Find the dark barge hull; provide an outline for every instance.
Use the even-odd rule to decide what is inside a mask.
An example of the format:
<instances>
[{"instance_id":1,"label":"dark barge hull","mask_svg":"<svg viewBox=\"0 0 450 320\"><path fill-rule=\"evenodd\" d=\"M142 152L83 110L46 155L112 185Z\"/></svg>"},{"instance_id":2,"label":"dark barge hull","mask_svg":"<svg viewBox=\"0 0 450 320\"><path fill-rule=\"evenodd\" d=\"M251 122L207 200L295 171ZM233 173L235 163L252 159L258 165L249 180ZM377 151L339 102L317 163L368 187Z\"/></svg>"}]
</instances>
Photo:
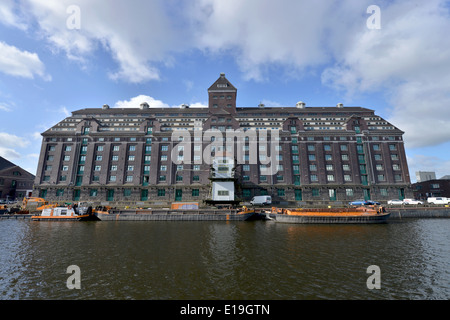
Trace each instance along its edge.
<instances>
[{"instance_id":1,"label":"dark barge hull","mask_svg":"<svg viewBox=\"0 0 450 320\"><path fill-rule=\"evenodd\" d=\"M114 213L104 213L98 212L97 217L102 221L245 221L250 220L254 217L255 213L251 212L241 214L229 213L190 213L186 212L180 213Z\"/></svg>"},{"instance_id":2,"label":"dark barge hull","mask_svg":"<svg viewBox=\"0 0 450 320\"><path fill-rule=\"evenodd\" d=\"M267 220L272 220L277 222L286 223L309 224L369 224L386 223L390 215L390 213L375 215L348 216L308 216L294 215L278 214L270 213L266 215Z\"/></svg>"}]
</instances>

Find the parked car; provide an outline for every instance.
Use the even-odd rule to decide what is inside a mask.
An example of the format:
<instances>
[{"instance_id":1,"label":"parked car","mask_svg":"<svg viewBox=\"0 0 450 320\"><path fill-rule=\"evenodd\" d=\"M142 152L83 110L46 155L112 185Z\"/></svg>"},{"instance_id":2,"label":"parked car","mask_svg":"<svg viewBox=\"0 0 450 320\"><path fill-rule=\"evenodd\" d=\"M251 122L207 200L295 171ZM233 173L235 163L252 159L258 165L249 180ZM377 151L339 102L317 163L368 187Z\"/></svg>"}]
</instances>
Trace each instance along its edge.
<instances>
[{"instance_id":1,"label":"parked car","mask_svg":"<svg viewBox=\"0 0 450 320\"><path fill-rule=\"evenodd\" d=\"M449 204L450 199L445 197L429 197L427 200L428 203L433 204Z\"/></svg>"},{"instance_id":2,"label":"parked car","mask_svg":"<svg viewBox=\"0 0 450 320\"><path fill-rule=\"evenodd\" d=\"M271 196L270 196L264 195L266 196L257 196L253 197L251 201L250 202L251 205L270 205L272 202Z\"/></svg>"},{"instance_id":3,"label":"parked car","mask_svg":"<svg viewBox=\"0 0 450 320\"><path fill-rule=\"evenodd\" d=\"M368 202L365 200L354 200L356 201L349 202L349 205L357 206L368 205Z\"/></svg>"},{"instance_id":4,"label":"parked car","mask_svg":"<svg viewBox=\"0 0 450 320\"><path fill-rule=\"evenodd\" d=\"M403 202L406 205L422 205L423 203L423 202L418 200L412 199L404 199Z\"/></svg>"},{"instance_id":5,"label":"parked car","mask_svg":"<svg viewBox=\"0 0 450 320\"><path fill-rule=\"evenodd\" d=\"M380 205L380 202L371 200L367 200L366 203L366 205Z\"/></svg>"},{"instance_id":6,"label":"parked car","mask_svg":"<svg viewBox=\"0 0 450 320\"><path fill-rule=\"evenodd\" d=\"M393 200L390 200L386 203L389 205L401 205L405 204L403 202L403 200L395 199L391 199Z\"/></svg>"}]
</instances>

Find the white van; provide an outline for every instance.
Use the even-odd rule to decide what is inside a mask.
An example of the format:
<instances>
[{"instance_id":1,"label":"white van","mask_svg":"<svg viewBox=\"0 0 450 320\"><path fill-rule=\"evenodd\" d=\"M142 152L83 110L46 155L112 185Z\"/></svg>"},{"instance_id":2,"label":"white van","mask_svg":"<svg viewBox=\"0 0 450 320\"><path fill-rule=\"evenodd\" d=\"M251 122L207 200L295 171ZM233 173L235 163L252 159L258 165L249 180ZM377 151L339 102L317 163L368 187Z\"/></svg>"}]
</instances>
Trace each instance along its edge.
<instances>
[{"instance_id":1,"label":"white van","mask_svg":"<svg viewBox=\"0 0 450 320\"><path fill-rule=\"evenodd\" d=\"M253 197L251 201L250 202L251 205L269 205L272 203L271 198L271 196L264 195L266 196L257 196Z\"/></svg>"},{"instance_id":2,"label":"white van","mask_svg":"<svg viewBox=\"0 0 450 320\"><path fill-rule=\"evenodd\" d=\"M427 200L428 203L433 204L449 204L450 199L445 197L429 197Z\"/></svg>"}]
</instances>

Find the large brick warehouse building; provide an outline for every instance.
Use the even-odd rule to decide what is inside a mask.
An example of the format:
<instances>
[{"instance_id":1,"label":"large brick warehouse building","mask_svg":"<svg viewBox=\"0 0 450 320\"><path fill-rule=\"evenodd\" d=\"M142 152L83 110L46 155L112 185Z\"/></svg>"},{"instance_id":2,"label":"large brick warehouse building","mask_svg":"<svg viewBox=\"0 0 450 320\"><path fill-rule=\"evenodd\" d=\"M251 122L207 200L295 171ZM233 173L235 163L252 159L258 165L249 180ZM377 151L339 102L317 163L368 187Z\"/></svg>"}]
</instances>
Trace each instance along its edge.
<instances>
[{"instance_id":1,"label":"large brick warehouse building","mask_svg":"<svg viewBox=\"0 0 450 320\"><path fill-rule=\"evenodd\" d=\"M374 110L358 107L346 107L341 104L331 107L308 107L300 101L296 106L271 108L260 105L256 107L236 107L237 90L222 73L208 90L209 108L190 108L184 105L179 108L153 108L144 102L134 108L111 108L107 106L78 110L42 134L43 140L33 194L51 201L88 201L115 204L168 205L174 201L199 201L213 199L218 194L232 200L249 201L254 195L271 195L275 202L346 202L356 199L373 199L381 201L410 196L410 179L401 130L375 114ZM229 169L220 164L231 166L231 171L222 176L235 186L231 190L213 190L214 179Z\"/></svg>"}]
</instances>

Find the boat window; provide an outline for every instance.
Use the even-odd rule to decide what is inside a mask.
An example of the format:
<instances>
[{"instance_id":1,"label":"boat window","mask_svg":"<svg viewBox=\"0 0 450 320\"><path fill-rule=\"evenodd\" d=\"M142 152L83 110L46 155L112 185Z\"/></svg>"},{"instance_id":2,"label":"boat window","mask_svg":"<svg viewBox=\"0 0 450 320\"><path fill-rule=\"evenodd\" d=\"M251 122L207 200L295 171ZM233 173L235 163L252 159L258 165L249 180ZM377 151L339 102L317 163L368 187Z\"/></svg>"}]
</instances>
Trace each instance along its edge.
<instances>
[{"instance_id":1,"label":"boat window","mask_svg":"<svg viewBox=\"0 0 450 320\"><path fill-rule=\"evenodd\" d=\"M67 209L62 209L60 214L62 215L66 215L67 213Z\"/></svg>"}]
</instances>

